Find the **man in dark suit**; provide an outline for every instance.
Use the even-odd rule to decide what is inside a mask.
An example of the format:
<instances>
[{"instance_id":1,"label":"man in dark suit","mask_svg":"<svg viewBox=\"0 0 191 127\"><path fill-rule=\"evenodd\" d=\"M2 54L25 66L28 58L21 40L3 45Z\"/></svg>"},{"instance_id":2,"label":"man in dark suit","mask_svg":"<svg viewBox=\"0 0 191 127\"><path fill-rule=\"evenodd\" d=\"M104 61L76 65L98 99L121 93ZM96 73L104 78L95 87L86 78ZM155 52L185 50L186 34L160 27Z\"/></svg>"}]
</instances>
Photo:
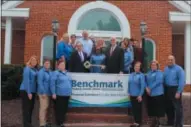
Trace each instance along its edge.
<instances>
[{"instance_id":1,"label":"man in dark suit","mask_svg":"<svg viewBox=\"0 0 191 127\"><path fill-rule=\"evenodd\" d=\"M77 50L73 52L70 59L69 70L71 72L87 72L87 70L84 66L84 62L87 60L87 56L86 53L83 52L82 49L83 51L83 47L81 43L82 42L77 41L76 46Z\"/></svg>"},{"instance_id":2,"label":"man in dark suit","mask_svg":"<svg viewBox=\"0 0 191 127\"><path fill-rule=\"evenodd\" d=\"M111 44L110 49L109 47L106 53L106 67L107 73L121 73L121 74L123 73L124 65L124 53L123 49L118 46L117 47L116 38L112 37L111 40Z\"/></svg>"}]
</instances>

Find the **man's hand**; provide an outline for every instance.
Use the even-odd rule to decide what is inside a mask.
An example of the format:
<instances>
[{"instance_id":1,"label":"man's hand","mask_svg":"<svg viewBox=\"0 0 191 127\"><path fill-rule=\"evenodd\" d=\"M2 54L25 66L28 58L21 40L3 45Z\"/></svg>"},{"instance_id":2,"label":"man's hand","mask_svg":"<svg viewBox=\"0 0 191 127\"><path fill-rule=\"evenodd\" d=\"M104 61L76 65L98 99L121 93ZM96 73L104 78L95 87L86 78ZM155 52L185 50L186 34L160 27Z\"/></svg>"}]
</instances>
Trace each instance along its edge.
<instances>
[{"instance_id":1,"label":"man's hand","mask_svg":"<svg viewBox=\"0 0 191 127\"><path fill-rule=\"evenodd\" d=\"M142 100L142 96L138 96L137 98L138 102L141 102Z\"/></svg>"},{"instance_id":2,"label":"man's hand","mask_svg":"<svg viewBox=\"0 0 191 127\"><path fill-rule=\"evenodd\" d=\"M123 74L123 72L121 70L119 74Z\"/></svg>"},{"instance_id":3,"label":"man's hand","mask_svg":"<svg viewBox=\"0 0 191 127\"><path fill-rule=\"evenodd\" d=\"M55 101L56 98L56 94L53 94L52 97Z\"/></svg>"},{"instance_id":4,"label":"man's hand","mask_svg":"<svg viewBox=\"0 0 191 127\"><path fill-rule=\"evenodd\" d=\"M32 94L28 94L29 101L30 100L32 99Z\"/></svg>"},{"instance_id":5,"label":"man's hand","mask_svg":"<svg viewBox=\"0 0 191 127\"><path fill-rule=\"evenodd\" d=\"M180 93L176 93L175 96L176 99L180 99Z\"/></svg>"},{"instance_id":6,"label":"man's hand","mask_svg":"<svg viewBox=\"0 0 191 127\"><path fill-rule=\"evenodd\" d=\"M146 90L147 94L150 95L151 90L149 90L151 89L147 87Z\"/></svg>"},{"instance_id":7,"label":"man's hand","mask_svg":"<svg viewBox=\"0 0 191 127\"><path fill-rule=\"evenodd\" d=\"M104 70L105 69L105 65L101 65L101 69Z\"/></svg>"}]
</instances>

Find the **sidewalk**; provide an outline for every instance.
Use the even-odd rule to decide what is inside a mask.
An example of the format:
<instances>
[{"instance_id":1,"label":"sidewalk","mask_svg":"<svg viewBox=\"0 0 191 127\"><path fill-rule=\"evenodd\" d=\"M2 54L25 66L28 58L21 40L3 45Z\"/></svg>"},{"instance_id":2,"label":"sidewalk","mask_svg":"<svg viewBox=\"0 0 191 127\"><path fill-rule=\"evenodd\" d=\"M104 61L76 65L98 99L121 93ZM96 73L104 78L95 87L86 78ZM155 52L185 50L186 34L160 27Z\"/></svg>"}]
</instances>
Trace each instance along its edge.
<instances>
[{"instance_id":1,"label":"sidewalk","mask_svg":"<svg viewBox=\"0 0 191 127\"><path fill-rule=\"evenodd\" d=\"M21 100L19 99L15 99L17 100L3 101L2 100L1 107L2 105L1 112L1 117L2 127L22 127L21 122L22 124L21 107ZM97 123L91 122L93 123L66 123L67 127L128 127L129 125L130 124L116 123ZM191 125L191 93L184 93L183 96L184 117L184 124L187 125ZM38 102L36 102L34 112L33 119L33 123L34 127L38 127ZM191 127L191 126L184 126L187 127ZM144 127L146 127L145 125Z\"/></svg>"}]
</instances>

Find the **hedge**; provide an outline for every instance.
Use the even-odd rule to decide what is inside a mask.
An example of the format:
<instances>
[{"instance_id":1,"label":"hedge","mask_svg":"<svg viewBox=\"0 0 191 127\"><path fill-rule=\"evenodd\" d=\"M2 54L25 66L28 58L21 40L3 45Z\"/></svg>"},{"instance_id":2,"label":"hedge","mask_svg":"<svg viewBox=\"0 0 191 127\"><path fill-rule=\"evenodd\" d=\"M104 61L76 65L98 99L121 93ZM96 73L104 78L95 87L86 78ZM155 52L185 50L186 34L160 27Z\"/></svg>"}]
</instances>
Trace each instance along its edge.
<instances>
[{"instance_id":1,"label":"hedge","mask_svg":"<svg viewBox=\"0 0 191 127\"><path fill-rule=\"evenodd\" d=\"M8 64L6 65L2 65L1 68L1 92L2 100L7 100L14 99L18 97L19 97L19 90L22 79L22 76L24 65L11 65L13 64L9 65Z\"/></svg>"}]
</instances>

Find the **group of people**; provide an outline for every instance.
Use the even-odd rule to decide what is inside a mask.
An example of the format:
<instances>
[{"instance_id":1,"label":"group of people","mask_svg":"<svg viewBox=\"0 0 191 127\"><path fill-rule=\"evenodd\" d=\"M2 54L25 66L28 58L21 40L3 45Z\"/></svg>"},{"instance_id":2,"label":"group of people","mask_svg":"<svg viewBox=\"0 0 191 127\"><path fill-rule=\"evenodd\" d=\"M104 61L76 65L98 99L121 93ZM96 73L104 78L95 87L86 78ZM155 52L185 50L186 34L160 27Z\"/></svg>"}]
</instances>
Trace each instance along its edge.
<instances>
[{"instance_id":1,"label":"group of people","mask_svg":"<svg viewBox=\"0 0 191 127\"><path fill-rule=\"evenodd\" d=\"M130 127L140 127L140 126L142 122L142 110L143 96L147 96L147 106L148 116L152 117L153 119L151 126L152 127L159 127L160 123L160 118L165 116L166 113L167 117L167 121L168 120L166 125L176 127L183 127L183 113L182 102L181 98L185 83L185 78L184 71L179 65L175 64L175 60L174 56L170 55L168 57L168 64L165 68L163 73L159 68L159 64L158 61L154 60L150 63L150 70L145 76L141 71L141 62L136 62L134 66L134 72L130 74L129 78L128 87L128 94L130 98L132 106L132 111L134 118L135 123Z\"/></svg>"},{"instance_id":2,"label":"group of people","mask_svg":"<svg viewBox=\"0 0 191 127\"><path fill-rule=\"evenodd\" d=\"M134 61L140 61L141 59L141 48L140 48L137 40L133 39L124 38L124 39L121 43L117 43L117 41L115 37L111 37L111 42L109 46L105 46L104 40L100 38L96 39L96 40L89 36L87 31L83 31L81 39L77 39L75 34L74 36L74 34L70 36L68 34L64 34L60 41L58 42L57 47L57 57L56 55L57 61L61 59L65 61L67 70L71 72L80 72L87 73L85 72L98 73L130 73L132 70L132 66ZM90 66L90 68L86 68L83 64L87 61L89 61L91 65L101 65L99 66Z\"/></svg>"},{"instance_id":3,"label":"group of people","mask_svg":"<svg viewBox=\"0 0 191 127\"><path fill-rule=\"evenodd\" d=\"M183 127L183 112L182 108L181 97L185 83L184 71L180 66L176 64L174 56L170 55L168 57L168 64L163 72L159 70L159 63L155 60L150 63L150 71L145 75L141 70L141 57L135 54L140 51L136 42L132 42L130 39L126 38L118 46L116 43L116 38L111 38L111 45L105 50L103 46L104 43L102 39L92 40L88 37L88 33L84 30L83 37L76 41L76 35L72 35L70 39L66 33L57 45L57 68L55 71L51 71L51 63L49 59L44 60L44 65L39 71L38 66L38 60L36 56L32 56L27 63L23 73L23 80L20 87L22 100L23 123L24 127L31 127L31 117L35 102L36 93L39 97L40 105L39 115L40 127L48 127L47 122L47 116L50 98L51 97L54 102L56 124L60 127L64 127L65 120L68 107L69 100L72 93L72 80L68 72L75 72L110 73L130 73L128 85L128 94L130 98L132 106L132 111L135 121L130 127L140 127L142 123L142 110L143 96L148 95L148 115L155 118L154 119L152 126L159 126L159 118L164 116L166 112L168 120L168 125L173 125L176 127ZM91 64L104 65L102 66L93 66L88 69L84 66L84 62L89 60Z\"/></svg>"},{"instance_id":4,"label":"group of people","mask_svg":"<svg viewBox=\"0 0 191 127\"><path fill-rule=\"evenodd\" d=\"M37 56L32 56L29 61L28 61L23 73L23 80L20 87L20 91L22 100L22 107L23 123L23 127L32 127L31 120L32 114L34 107L35 102L36 94L38 94L40 104L39 111L39 117L40 127L51 127L47 122L47 115L50 102L50 97L52 97L54 103L56 124L60 127L64 127L65 116L68 108L68 104L70 97L72 93L71 77L70 77L65 68L65 62L61 60L57 62L57 70L52 72L50 68L51 62L52 61L48 60L48 59L44 61L44 65L43 66L39 71L38 66Z\"/></svg>"}]
</instances>

